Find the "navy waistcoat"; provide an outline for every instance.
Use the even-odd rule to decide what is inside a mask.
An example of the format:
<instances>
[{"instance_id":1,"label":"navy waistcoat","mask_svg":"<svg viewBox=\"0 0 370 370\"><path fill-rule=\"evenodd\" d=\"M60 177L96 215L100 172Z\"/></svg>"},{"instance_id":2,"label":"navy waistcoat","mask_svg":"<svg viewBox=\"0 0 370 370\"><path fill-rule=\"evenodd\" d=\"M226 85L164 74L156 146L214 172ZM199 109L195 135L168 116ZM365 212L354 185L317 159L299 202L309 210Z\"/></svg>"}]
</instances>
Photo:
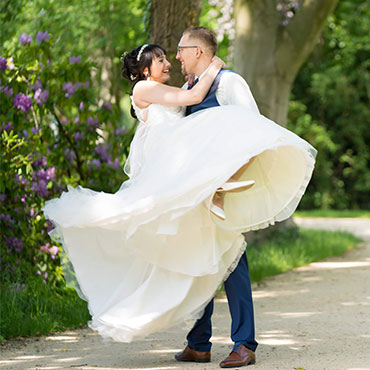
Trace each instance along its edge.
<instances>
[{"instance_id":1,"label":"navy waistcoat","mask_svg":"<svg viewBox=\"0 0 370 370\"><path fill-rule=\"evenodd\" d=\"M200 104L193 105L189 106L186 107L186 113L185 115L187 116L200 110L205 109L212 107L218 106L220 105L216 97L216 91L219 85L222 73L229 72L233 72L233 71L225 69L221 69L210 88L206 96ZM191 89L195 84L191 87L187 89Z\"/></svg>"}]
</instances>

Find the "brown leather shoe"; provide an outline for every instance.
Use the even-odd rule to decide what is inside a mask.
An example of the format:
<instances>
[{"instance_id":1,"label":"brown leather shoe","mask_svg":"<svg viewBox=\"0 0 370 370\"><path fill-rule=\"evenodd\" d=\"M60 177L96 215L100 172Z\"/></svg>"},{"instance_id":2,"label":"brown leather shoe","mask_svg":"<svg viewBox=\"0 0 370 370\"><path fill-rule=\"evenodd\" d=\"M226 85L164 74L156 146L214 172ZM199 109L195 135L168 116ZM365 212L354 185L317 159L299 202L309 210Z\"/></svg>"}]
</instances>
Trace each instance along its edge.
<instances>
[{"instance_id":1,"label":"brown leather shoe","mask_svg":"<svg viewBox=\"0 0 370 370\"><path fill-rule=\"evenodd\" d=\"M188 346L186 346L186 347L182 352L178 353L175 356L176 361L193 362L203 363L210 362L211 356L210 352L202 352L196 351L192 349Z\"/></svg>"},{"instance_id":2,"label":"brown leather shoe","mask_svg":"<svg viewBox=\"0 0 370 370\"><path fill-rule=\"evenodd\" d=\"M234 348L228 357L220 363L220 367L223 368L227 368L245 366L250 365L255 363L255 353L242 344L239 345L234 347Z\"/></svg>"}]
</instances>

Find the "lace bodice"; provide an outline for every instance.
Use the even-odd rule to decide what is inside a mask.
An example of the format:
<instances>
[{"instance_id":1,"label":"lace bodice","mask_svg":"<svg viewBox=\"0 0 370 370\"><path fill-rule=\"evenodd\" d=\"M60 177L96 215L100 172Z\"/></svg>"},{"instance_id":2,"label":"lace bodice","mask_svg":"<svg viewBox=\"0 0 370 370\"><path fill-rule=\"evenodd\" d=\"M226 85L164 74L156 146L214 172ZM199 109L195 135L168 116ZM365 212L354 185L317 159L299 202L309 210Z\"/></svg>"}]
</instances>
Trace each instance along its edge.
<instances>
[{"instance_id":1,"label":"lace bodice","mask_svg":"<svg viewBox=\"0 0 370 370\"><path fill-rule=\"evenodd\" d=\"M142 109L137 107L134 102L131 95L131 101L137 117L141 123L149 124L154 125L164 122L172 121L180 118L184 116L185 112L185 107L180 106L172 107L162 105L158 104L151 104L146 108Z\"/></svg>"}]
</instances>

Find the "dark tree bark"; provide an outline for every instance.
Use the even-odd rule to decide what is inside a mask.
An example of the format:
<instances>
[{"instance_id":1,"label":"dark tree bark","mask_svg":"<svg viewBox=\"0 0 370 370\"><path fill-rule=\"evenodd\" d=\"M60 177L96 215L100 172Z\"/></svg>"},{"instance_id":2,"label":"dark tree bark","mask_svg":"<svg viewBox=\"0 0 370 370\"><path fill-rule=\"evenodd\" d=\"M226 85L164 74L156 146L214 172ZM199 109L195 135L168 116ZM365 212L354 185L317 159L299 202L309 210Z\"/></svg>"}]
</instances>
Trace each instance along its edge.
<instances>
[{"instance_id":1,"label":"dark tree bark","mask_svg":"<svg viewBox=\"0 0 370 370\"><path fill-rule=\"evenodd\" d=\"M277 0L235 0L236 39L235 44L235 59L234 64L235 70L239 73L248 81L262 114L285 127L287 117L289 98L293 82L299 69L313 49L327 17L334 9L339 0L304 0L300 8L286 27L281 24L281 14L276 10Z\"/></svg>"},{"instance_id":2,"label":"dark tree bark","mask_svg":"<svg viewBox=\"0 0 370 370\"><path fill-rule=\"evenodd\" d=\"M180 63L175 59L178 43L183 32L186 28L199 25L199 17L201 9L201 0L152 0L151 4L150 19L150 42L161 45L166 49L168 58L172 65L171 72L171 77L170 84L176 86L181 86L184 82L184 77L181 73Z\"/></svg>"},{"instance_id":3,"label":"dark tree bark","mask_svg":"<svg viewBox=\"0 0 370 370\"><path fill-rule=\"evenodd\" d=\"M236 34L234 60L234 67L247 81L256 100L262 114L285 127L287 120L289 98L294 80L300 68L313 49L329 14L334 10L338 0L303 0L297 12L287 25L283 25L281 15L277 10L277 0L234 0L235 8ZM287 227L296 228L295 224L291 218L285 221L267 229L256 232L245 233L246 241L262 241L277 234Z\"/></svg>"}]
</instances>

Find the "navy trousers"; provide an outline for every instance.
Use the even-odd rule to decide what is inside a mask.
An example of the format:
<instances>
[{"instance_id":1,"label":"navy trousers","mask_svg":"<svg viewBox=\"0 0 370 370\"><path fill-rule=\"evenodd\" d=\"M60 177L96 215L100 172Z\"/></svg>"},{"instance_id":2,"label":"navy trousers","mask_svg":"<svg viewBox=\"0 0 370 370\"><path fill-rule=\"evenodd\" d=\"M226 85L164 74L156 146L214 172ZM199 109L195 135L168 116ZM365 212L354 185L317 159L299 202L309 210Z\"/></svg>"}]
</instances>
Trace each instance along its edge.
<instances>
[{"instance_id":1,"label":"navy trousers","mask_svg":"<svg viewBox=\"0 0 370 370\"><path fill-rule=\"evenodd\" d=\"M224 283L226 293L227 297L232 321L231 330L231 338L233 342L243 344L255 352L258 344L255 339L254 316L252 296L247 257L244 252L236 268ZM193 327L187 336L188 345L192 349L203 352L209 352L211 348L211 344L210 339L212 335L212 327L211 318L213 311L214 299L206 307L203 316L197 320Z\"/></svg>"}]
</instances>

